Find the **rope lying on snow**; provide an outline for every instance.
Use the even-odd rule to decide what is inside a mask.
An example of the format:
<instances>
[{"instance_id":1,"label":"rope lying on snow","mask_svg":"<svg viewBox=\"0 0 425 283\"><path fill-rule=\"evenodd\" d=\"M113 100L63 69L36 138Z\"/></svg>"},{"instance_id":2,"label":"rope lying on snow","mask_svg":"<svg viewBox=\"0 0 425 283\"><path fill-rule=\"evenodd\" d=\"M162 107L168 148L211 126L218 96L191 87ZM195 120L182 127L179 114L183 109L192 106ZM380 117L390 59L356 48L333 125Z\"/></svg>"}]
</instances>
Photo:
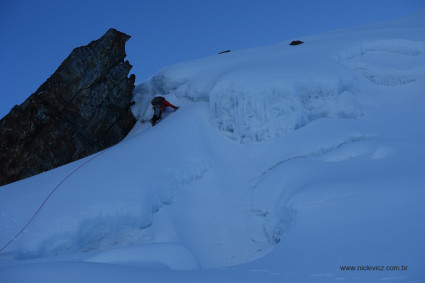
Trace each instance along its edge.
<instances>
[{"instance_id":1,"label":"rope lying on snow","mask_svg":"<svg viewBox=\"0 0 425 283\"><path fill-rule=\"evenodd\" d=\"M63 183L77 171L88 163L101 155L107 151L108 150L104 150L86 161L79 166L66 176L61 182L57 184L54 188L44 200L38 209L31 218L17 234L5 245L0 249L0 253L2 253L4 249L5 249L19 237L27 228L30 224L35 218L41 210L48 200Z\"/></svg>"}]
</instances>

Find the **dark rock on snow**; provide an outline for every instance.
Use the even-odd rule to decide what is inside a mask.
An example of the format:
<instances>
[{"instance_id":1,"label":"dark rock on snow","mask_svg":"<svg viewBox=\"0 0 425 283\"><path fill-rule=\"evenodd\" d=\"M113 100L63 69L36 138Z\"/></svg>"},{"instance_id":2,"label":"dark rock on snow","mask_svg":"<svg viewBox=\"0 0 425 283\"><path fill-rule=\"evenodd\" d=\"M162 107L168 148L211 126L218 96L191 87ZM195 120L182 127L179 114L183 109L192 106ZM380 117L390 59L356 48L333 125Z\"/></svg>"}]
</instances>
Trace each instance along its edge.
<instances>
[{"instance_id":1,"label":"dark rock on snow","mask_svg":"<svg viewBox=\"0 0 425 283\"><path fill-rule=\"evenodd\" d=\"M298 40L294 40L296 41L292 41L289 45L293 46L302 44L305 42Z\"/></svg>"},{"instance_id":2,"label":"dark rock on snow","mask_svg":"<svg viewBox=\"0 0 425 283\"><path fill-rule=\"evenodd\" d=\"M126 60L125 43L131 37L114 29L110 29L99 39L87 45L74 49L69 56L46 82L22 104L13 108L0 122L0 185L7 184L57 167L89 155L113 145L122 140L133 126L136 121L129 108L131 102L135 79L134 75L127 77L132 67Z\"/></svg>"}]
</instances>

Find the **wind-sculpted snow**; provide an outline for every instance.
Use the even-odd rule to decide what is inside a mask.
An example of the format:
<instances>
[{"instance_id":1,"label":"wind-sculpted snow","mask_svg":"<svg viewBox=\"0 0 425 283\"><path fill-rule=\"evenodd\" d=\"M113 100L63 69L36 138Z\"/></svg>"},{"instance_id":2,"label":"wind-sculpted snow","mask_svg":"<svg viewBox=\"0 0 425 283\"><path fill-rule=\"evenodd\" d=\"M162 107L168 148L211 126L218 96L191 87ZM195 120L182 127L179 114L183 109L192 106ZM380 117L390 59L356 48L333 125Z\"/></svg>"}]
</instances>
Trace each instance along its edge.
<instances>
[{"instance_id":1,"label":"wind-sculpted snow","mask_svg":"<svg viewBox=\"0 0 425 283\"><path fill-rule=\"evenodd\" d=\"M210 164L208 159L196 152L196 155L183 151L174 151L170 148L161 148L160 143L156 146L136 145L138 139L130 138L121 144L109 150L96 160L101 164L98 170L91 172L89 168L94 165L89 163L63 184L52 197L37 217L25 234L21 235L18 242L19 249L17 257L23 259L44 257L76 252L90 252L119 246L134 245L140 244L150 240L151 236L147 228L152 224L154 214L165 205L171 204L176 194L190 184L198 179L209 170ZM119 149L132 143L136 147L129 151ZM73 206L60 206L61 201L73 203ZM149 161L140 166L140 160L147 156ZM121 164L127 164L128 168L124 171L120 170ZM71 164L60 169L70 168L77 165ZM156 151L156 155L152 155L152 151ZM179 145L178 138L174 140ZM6 211L10 208L2 207ZM40 186L45 185L40 181Z\"/></svg>"},{"instance_id":2,"label":"wind-sculpted snow","mask_svg":"<svg viewBox=\"0 0 425 283\"><path fill-rule=\"evenodd\" d=\"M386 40L374 41L360 44L359 46L350 48L349 51L341 52L337 59L353 70L361 74L371 82L377 85L388 86L394 86L417 82L425 83L425 42L421 41L415 41L403 39L390 39Z\"/></svg>"},{"instance_id":3,"label":"wind-sculpted snow","mask_svg":"<svg viewBox=\"0 0 425 283\"><path fill-rule=\"evenodd\" d=\"M249 83L231 82L225 81L219 84L212 90L210 98L210 106L213 123L220 129L226 132L231 138L245 142L260 142L279 137L300 128L317 119L330 117L347 118L355 118L361 115L361 108L355 96L350 90L350 85L344 83L335 78L322 77L309 81L298 81L277 86L270 85L257 88L251 87Z\"/></svg>"},{"instance_id":4,"label":"wind-sculpted snow","mask_svg":"<svg viewBox=\"0 0 425 283\"><path fill-rule=\"evenodd\" d=\"M293 221L296 216L297 210L291 206L291 198L297 194L303 187L311 185L313 181L318 178L318 173L310 173L310 180L303 180L303 175L299 175L297 171L302 171L306 170L320 172L324 166L323 162L341 162L355 157L361 155L370 150L366 144L362 145L353 152L351 149L354 145L368 140L374 136L355 132L349 132L349 130L340 128L338 132L344 136L329 136L324 140L319 139L311 143L305 144L302 152L282 152L281 159L261 173L256 179L252 187L252 209L259 216L264 218L264 230L268 240L272 244L277 244L288 230L290 230ZM320 124L315 127L321 127L332 126L338 129L342 125L331 120ZM303 170L299 166L306 166ZM278 184L275 180L279 180Z\"/></svg>"},{"instance_id":5,"label":"wind-sculpted snow","mask_svg":"<svg viewBox=\"0 0 425 283\"><path fill-rule=\"evenodd\" d=\"M356 118L362 115L362 110L357 97L354 76L330 56L321 54L320 50L310 46L309 57L290 46L277 45L197 60L168 67L137 87L135 91L135 99L137 103L132 112L140 119L145 119L152 114L145 102L157 94L197 101L208 101L210 106L210 118L214 126L223 131L231 138L244 143L261 142L287 134L317 119L329 117Z\"/></svg>"}]
</instances>

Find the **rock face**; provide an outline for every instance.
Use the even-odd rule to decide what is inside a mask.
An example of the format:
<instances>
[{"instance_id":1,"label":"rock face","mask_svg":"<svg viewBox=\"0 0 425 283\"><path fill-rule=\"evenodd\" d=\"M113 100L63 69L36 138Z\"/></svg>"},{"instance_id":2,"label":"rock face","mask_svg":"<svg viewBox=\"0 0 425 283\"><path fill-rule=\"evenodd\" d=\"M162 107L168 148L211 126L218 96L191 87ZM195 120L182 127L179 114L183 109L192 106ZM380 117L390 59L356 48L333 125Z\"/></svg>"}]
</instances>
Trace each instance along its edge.
<instances>
[{"instance_id":1,"label":"rock face","mask_svg":"<svg viewBox=\"0 0 425 283\"><path fill-rule=\"evenodd\" d=\"M22 104L13 108L0 122L0 186L9 183L46 171L89 155L113 145L122 140L133 126L136 121L129 108L131 103L134 86L135 76L127 77L132 66L125 60L125 43L131 37L114 29L109 29L103 37L85 46L74 49L69 56L46 82Z\"/></svg>"}]
</instances>

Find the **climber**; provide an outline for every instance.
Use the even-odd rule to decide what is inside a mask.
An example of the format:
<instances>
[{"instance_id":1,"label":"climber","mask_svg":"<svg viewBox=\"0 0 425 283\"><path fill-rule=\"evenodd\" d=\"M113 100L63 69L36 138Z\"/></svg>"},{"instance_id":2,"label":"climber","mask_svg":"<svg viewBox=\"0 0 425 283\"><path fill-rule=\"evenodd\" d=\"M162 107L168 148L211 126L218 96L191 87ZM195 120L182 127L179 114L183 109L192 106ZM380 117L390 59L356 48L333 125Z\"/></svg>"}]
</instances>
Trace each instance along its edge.
<instances>
[{"instance_id":1,"label":"climber","mask_svg":"<svg viewBox=\"0 0 425 283\"><path fill-rule=\"evenodd\" d=\"M179 107L173 105L164 98L165 97L159 96L155 96L151 101L152 107L154 111L154 114L151 120L150 121L153 127L154 126L155 126L157 122L161 119L161 116L162 112L167 108L165 107L170 107L174 109L175 112Z\"/></svg>"}]
</instances>

